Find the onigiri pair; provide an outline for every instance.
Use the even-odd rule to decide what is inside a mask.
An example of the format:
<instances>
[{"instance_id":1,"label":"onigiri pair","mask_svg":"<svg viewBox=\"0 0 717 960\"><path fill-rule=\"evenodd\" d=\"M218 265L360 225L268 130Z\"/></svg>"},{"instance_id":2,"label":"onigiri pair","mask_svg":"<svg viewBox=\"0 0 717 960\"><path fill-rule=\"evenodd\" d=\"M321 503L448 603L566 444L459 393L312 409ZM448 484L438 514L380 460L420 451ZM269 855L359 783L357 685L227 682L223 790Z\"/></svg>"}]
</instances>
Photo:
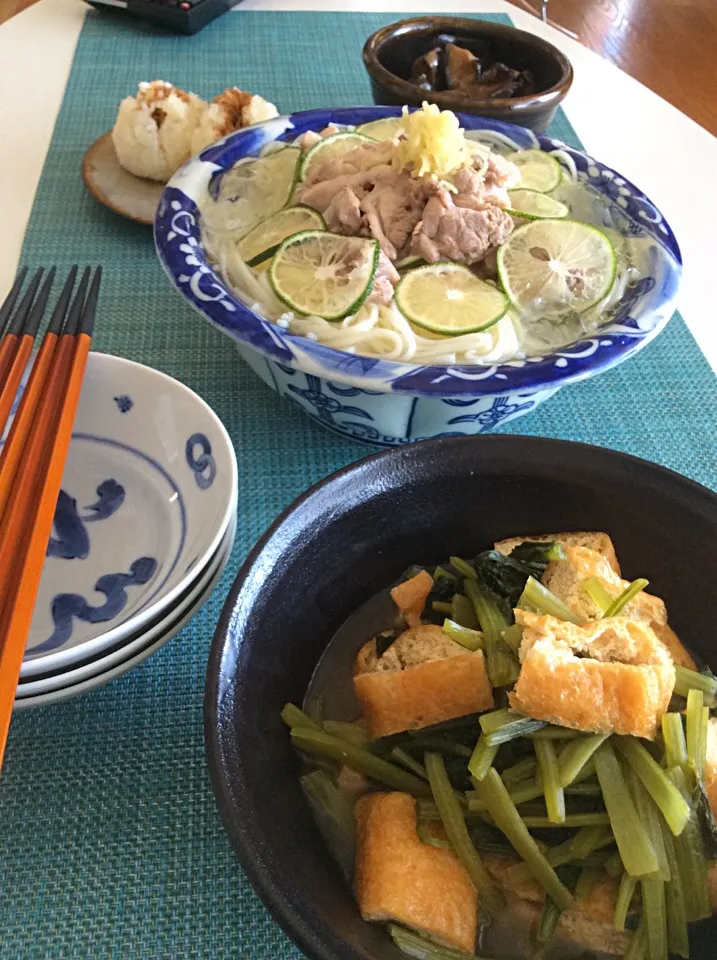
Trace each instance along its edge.
<instances>
[{"instance_id":1,"label":"onigiri pair","mask_svg":"<svg viewBox=\"0 0 717 960\"><path fill-rule=\"evenodd\" d=\"M119 163L133 175L165 183L186 160L217 139L246 126L279 116L276 107L260 96L241 91L235 87L228 88L210 103L165 81L140 82L136 97L126 97L121 103L111 135Z\"/></svg>"}]
</instances>

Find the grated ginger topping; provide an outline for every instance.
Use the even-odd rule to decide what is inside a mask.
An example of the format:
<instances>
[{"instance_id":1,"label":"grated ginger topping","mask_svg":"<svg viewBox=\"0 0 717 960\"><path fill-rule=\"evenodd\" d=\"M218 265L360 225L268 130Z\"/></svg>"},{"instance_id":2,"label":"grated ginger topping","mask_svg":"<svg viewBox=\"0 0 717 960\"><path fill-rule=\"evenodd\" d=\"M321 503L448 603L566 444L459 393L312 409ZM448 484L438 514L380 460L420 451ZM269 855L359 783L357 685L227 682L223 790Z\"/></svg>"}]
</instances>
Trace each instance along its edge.
<instances>
[{"instance_id":1,"label":"grated ginger topping","mask_svg":"<svg viewBox=\"0 0 717 960\"><path fill-rule=\"evenodd\" d=\"M409 114L407 107L403 107L403 127L406 135L401 138L393 156L393 167L399 170L408 170L414 179L426 176L440 180L444 180L459 168L471 163L471 155L466 145L465 137L455 114L449 110L441 111L437 105L424 102L421 109Z\"/></svg>"}]
</instances>

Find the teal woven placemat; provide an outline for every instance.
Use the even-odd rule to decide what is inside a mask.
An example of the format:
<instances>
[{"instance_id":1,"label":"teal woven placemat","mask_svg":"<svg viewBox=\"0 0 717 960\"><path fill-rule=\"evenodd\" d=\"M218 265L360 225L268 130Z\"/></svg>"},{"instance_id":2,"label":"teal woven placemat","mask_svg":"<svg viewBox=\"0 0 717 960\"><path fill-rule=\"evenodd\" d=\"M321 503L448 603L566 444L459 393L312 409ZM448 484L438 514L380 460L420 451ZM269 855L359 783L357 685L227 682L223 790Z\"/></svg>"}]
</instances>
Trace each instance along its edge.
<instances>
[{"instance_id":1,"label":"teal woven placemat","mask_svg":"<svg viewBox=\"0 0 717 960\"><path fill-rule=\"evenodd\" d=\"M82 33L27 234L23 259L30 264L102 262L106 273L95 347L149 364L185 381L213 406L233 437L239 460L239 535L230 566L214 596L184 632L141 667L106 688L71 702L16 717L0 786L0 847L3 869L0 899L0 957L4 960L244 958L248 960L297 960L300 956L256 898L235 859L219 823L205 769L202 730L202 695L208 647L222 604L241 559L275 515L308 485L371 450L328 434L292 406L280 401L241 364L228 340L204 323L169 287L154 256L150 231L119 219L86 195L78 173L86 146L112 125L117 104L140 80L162 77L209 98L230 84L259 91L285 111L371 102L359 54L364 37L398 15L241 12L224 17L193 38L163 36L151 29L89 15ZM566 390L506 431L578 439L625 450L663 463L714 487L717 382L680 317L676 317L653 345L614 372ZM574 132L561 115L550 132L576 144Z\"/></svg>"}]
</instances>

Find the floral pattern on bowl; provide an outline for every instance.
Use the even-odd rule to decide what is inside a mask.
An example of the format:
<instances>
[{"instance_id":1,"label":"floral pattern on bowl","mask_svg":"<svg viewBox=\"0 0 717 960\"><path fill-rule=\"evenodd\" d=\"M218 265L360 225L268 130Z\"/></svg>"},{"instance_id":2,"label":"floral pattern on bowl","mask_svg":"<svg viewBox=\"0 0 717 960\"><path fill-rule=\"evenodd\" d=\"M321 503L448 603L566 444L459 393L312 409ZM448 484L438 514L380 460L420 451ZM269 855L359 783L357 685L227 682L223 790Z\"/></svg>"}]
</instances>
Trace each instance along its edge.
<instances>
[{"instance_id":1,"label":"floral pattern on bowl","mask_svg":"<svg viewBox=\"0 0 717 960\"><path fill-rule=\"evenodd\" d=\"M268 385L297 404L322 425L353 439L388 446L430 437L485 432L525 414L562 387L610 369L642 348L662 330L672 315L681 273L681 255L673 232L655 205L627 179L597 160L554 139L504 122L460 114L461 125L468 131L484 129L506 135L523 149L562 150L572 157L580 177L610 202L610 210L624 234L648 239L650 272L626 290L607 323L597 333L547 355L482 366L422 365L356 356L292 334L253 312L230 289L208 261L201 246L201 206L223 172L242 159L255 155L271 140L291 141L307 130L320 130L331 122L354 125L401 113L398 108L359 107L308 111L278 118L243 130L216 142L180 169L167 186L160 201L154 231L157 254L172 283L196 309L234 341L241 356Z\"/></svg>"}]
</instances>

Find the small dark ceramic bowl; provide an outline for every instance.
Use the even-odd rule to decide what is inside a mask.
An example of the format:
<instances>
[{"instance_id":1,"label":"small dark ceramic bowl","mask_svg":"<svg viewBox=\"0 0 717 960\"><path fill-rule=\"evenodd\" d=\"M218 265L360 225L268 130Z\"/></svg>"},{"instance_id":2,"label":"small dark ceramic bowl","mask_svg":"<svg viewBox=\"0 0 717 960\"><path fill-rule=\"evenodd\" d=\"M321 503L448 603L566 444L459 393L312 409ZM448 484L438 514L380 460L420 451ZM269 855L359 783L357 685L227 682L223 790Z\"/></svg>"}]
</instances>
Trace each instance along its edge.
<instances>
[{"instance_id":1,"label":"small dark ceramic bowl","mask_svg":"<svg viewBox=\"0 0 717 960\"><path fill-rule=\"evenodd\" d=\"M382 105L399 105L420 106L424 100L443 108L510 122L541 132L547 128L557 108L568 92L572 83L573 71L569 60L552 44L527 32L508 26L475 19L451 17L419 17L400 21L380 29L367 40L363 50L363 60L371 81L374 103ZM475 100L454 91L429 93L410 82L412 63L419 57L438 45L439 37L445 34L454 37L457 43L477 53L487 47L492 57L515 69L528 69L532 71L539 92L523 97L487 100Z\"/></svg>"},{"instance_id":2,"label":"small dark ceramic bowl","mask_svg":"<svg viewBox=\"0 0 717 960\"><path fill-rule=\"evenodd\" d=\"M392 581L411 563L434 564L452 554L469 555L500 537L563 530L604 530L612 534L626 577L647 576L653 591L665 599L675 631L700 655L714 663L714 575L717 568L717 495L678 474L620 453L576 443L512 436L435 439L373 455L331 476L296 500L268 530L242 567L225 606L211 649L205 700L205 730L209 769L226 830L256 890L287 932L312 960L400 960L383 928L363 922L351 894L317 832L299 788L296 760L278 712L286 701L302 702L312 671L331 637L352 611ZM717 923L714 919L692 930L692 960L713 958Z\"/></svg>"}]
</instances>

